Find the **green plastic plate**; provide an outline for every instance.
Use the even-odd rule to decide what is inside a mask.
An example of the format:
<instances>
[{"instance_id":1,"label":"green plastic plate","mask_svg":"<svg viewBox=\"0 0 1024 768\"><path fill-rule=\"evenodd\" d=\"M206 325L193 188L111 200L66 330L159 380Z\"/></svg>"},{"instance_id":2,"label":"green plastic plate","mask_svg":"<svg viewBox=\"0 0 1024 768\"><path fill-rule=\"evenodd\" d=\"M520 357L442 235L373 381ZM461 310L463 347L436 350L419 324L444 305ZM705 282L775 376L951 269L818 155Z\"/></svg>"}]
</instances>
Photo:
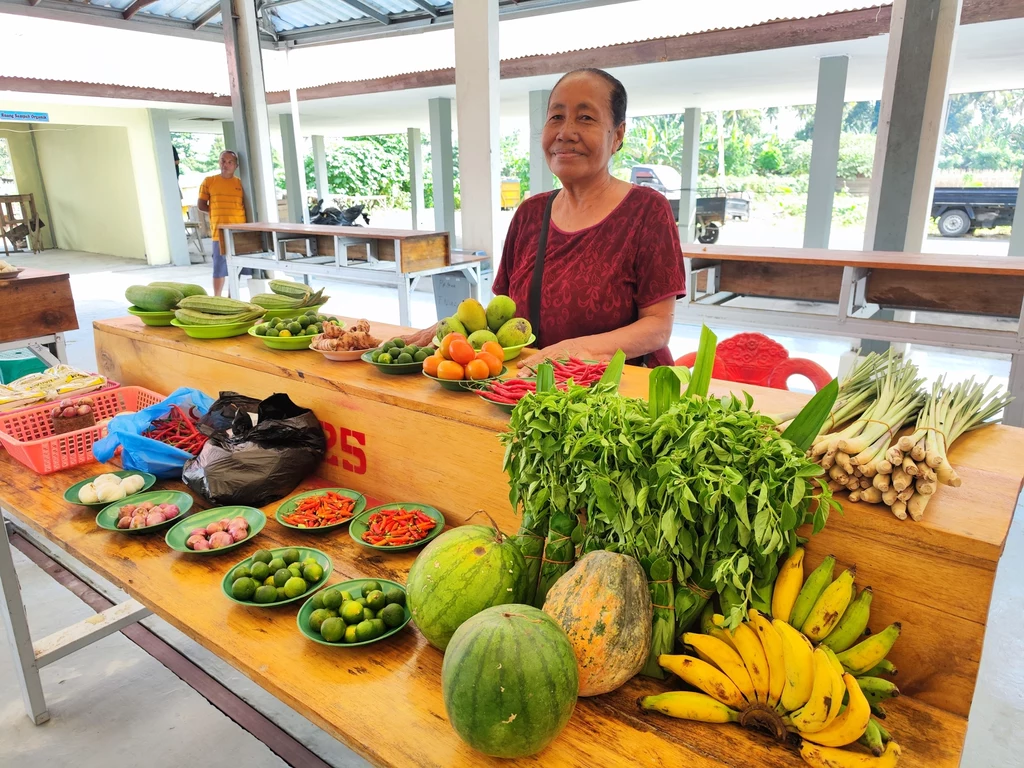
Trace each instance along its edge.
<instances>
[{"instance_id":1,"label":"green plastic plate","mask_svg":"<svg viewBox=\"0 0 1024 768\"><path fill-rule=\"evenodd\" d=\"M483 385L496 380L507 373L507 367L503 366L501 372L496 376L485 379L473 380L447 380L432 376L423 371L422 375L437 383L443 388L447 390L456 392L471 391L477 390Z\"/></svg>"},{"instance_id":2,"label":"green plastic plate","mask_svg":"<svg viewBox=\"0 0 1024 768\"><path fill-rule=\"evenodd\" d=\"M422 371L423 367L423 361L402 364L398 363L382 364L373 361L371 356L375 350L370 350L363 353L359 359L372 365L384 374L395 375L399 375L416 373Z\"/></svg>"},{"instance_id":3,"label":"green plastic plate","mask_svg":"<svg viewBox=\"0 0 1024 768\"><path fill-rule=\"evenodd\" d=\"M96 518L97 525L103 529L125 534L146 534L164 530L174 525L187 515L193 504L193 498L187 493L181 491L167 490L162 490L135 494L108 505L99 512ZM116 525L120 508L127 504L139 504L148 500L156 504L176 504L180 510L178 516L159 524L135 529L118 529Z\"/></svg>"},{"instance_id":4,"label":"green plastic plate","mask_svg":"<svg viewBox=\"0 0 1024 768\"><path fill-rule=\"evenodd\" d=\"M496 401L489 398L486 393L479 393L478 396L485 402L498 408L507 414L511 414L515 406L505 403Z\"/></svg>"},{"instance_id":5,"label":"green plastic plate","mask_svg":"<svg viewBox=\"0 0 1024 768\"><path fill-rule=\"evenodd\" d=\"M81 481L69 487L64 493L63 497L65 501L83 506L94 507L106 507L110 502L99 502L87 503L80 501L78 494L83 487L94 480L101 475L96 475L92 477ZM142 488L138 493L142 493L150 489L155 483L157 478L153 475L149 473L133 470L119 470L101 474L112 474L122 478L132 475L140 475L144 480L144 484Z\"/></svg>"},{"instance_id":6,"label":"green plastic plate","mask_svg":"<svg viewBox=\"0 0 1024 768\"><path fill-rule=\"evenodd\" d=\"M301 632L309 639L320 644L332 647L350 648L369 645L386 639L396 634L406 627L410 620L412 615L407 603L403 606L405 613L405 619L400 625L387 631L382 635L374 639L355 643L329 642L323 639L320 634L312 629L309 623L310 617L314 610L312 595L303 605L297 614L297 624ZM362 597L362 585L371 579L356 579L331 585L330 589L338 589L350 592L354 598ZM404 586L395 582L384 579L372 579L377 582L383 587L394 587L406 591Z\"/></svg>"},{"instance_id":7,"label":"green plastic plate","mask_svg":"<svg viewBox=\"0 0 1024 768\"><path fill-rule=\"evenodd\" d=\"M326 302L320 304L298 308L267 309L265 314L262 319L264 320L276 318L298 317L310 310L316 310L319 315L319 310Z\"/></svg>"},{"instance_id":8,"label":"green plastic plate","mask_svg":"<svg viewBox=\"0 0 1024 768\"><path fill-rule=\"evenodd\" d=\"M347 525L365 509L367 502L363 495L353 490L345 488L323 488L304 492L288 499L279 506L275 515L276 521L284 527L303 532L317 532L330 530ZM353 516L341 522L325 526L310 528L295 525L285 522L283 518L293 513L299 502L306 498L323 495L329 491L333 491L341 495L351 498L355 501Z\"/></svg>"},{"instance_id":9,"label":"green plastic plate","mask_svg":"<svg viewBox=\"0 0 1024 768\"><path fill-rule=\"evenodd\" d=\"M175 315L173 311L144 311L134 306L130 306L127 311L130 314L139 318L145 325L152 326L169 326Z\"/></svg>"},{"instance_id":10,"label":"green plastic plate","mask_svg":"<svg viewBox=\"0 0 1024 768\"><path fill-rule=\"evenodd\" d=\"M234 549L252 540L266 525L266 516L262 511L253 507L236 505L213 508L193 515L176 523L166 534L165 541L171 549L187 554L200 555L217 555ZM245 517L249 524L249 535L243 540L221 548L206 550L192 550L185 545L192 530L203 527L223 518L231 519L239 516Z\"/></svg>"},{"instance_id":11,"label":"green plastic plate","mask_svg":"<svg viewBox=\"0 0 1024 768\"><path fill-rule=\"evenodd\" d=\"M253 322L252 320L236 323L212 325L186 325L175 319L170 320L170 324L183 330L190 337L198 339L219 339L237 336L245 334Z\"/></svg>"},{"instance_id":12,"label":"green plastic plate","mask_svg":"<svg viewBox=\"0 0 1024 768\"><path fill-rule=\"evenodd\" d=\"M255 326L248 328L247 333L251 336L261 341L268 347L272 349L286 351L298 351L310 349L310 343L313 338L313 335L308 335L285 337L278 337L262 336L255 333Z\"/></svg>"},{"instance_id":13,"label":"green plastic plate","mask_svg":"<svg viewBox=\"0 0 1024 768\"><path fill-rule=\"evenodd\" d=\"M442 513L435 508L428 505L412 502L396 502L382 505L366 510L350 522L349 531L351 538L362 546L379 551L390 552L404 551L420 547L428 543L442 532L445 526L445 519ZM373 545L362 540L362 535L369 530L369 518L375 512L386 509L395 509L398 508L419 510L439 523L428 534L425 538L412 544L393 546Z\"/></svg>"},{"instance_id":14,"label":"green plastic plate","mask_svg":"<svg viewBox=\"0 0 1024 768\"><path fill-rule=\"evenodd\" d=\"M311 556L322 566L324 573L319 583L312 586L304 593L293 598L289 598L271 603L257 603L253 601L244 601L238 600L232 596L230 575L241 565L252 566L252 557L247 558L232 565L226 572L222 580L222 591L228 599L240 605L258 608L271 608L291 603L308 598L325 586L333 568L330 558L322 551L312 548L296 546L270 549L272 556L277 557L289 549L295 549L300 553L299 562Z\"/></svg>"}]
</instances>

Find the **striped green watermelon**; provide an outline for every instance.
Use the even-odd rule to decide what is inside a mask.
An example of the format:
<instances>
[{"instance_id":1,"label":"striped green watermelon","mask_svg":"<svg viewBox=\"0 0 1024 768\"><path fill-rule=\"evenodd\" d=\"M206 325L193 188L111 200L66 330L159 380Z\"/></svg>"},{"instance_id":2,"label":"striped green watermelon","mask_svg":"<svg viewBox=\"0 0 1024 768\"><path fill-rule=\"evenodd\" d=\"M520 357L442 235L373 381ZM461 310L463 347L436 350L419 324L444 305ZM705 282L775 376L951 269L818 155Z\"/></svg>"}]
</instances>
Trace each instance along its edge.
<instances>
[{"instance_id":1,"label":"striped green watermelon","mask_svg":"<svg viewBox=\"0 0 1024 768\"><path fill-rule=\"evenodd\" d=\"M443 696L448 717L459 736L474 749L493 757L514 758L525 757L539 752L558 736L571 717L577 700L578 678L576 656L566 634L552 618L539 609L522 603L488 608L465 621L455 632L446 650L442 668Z\"/></svg>"},{"instance_id":2,"label":"striped green watermelon","mask_svg":"<svg viewBox=\"0 0 1024 768\"><path fill-rule=\"evenodd\" d=\"M491 606L522 602L526 599L525 561L518 547L494 528L476 525L468 525L455 528L440 535L421 552L411 567L407 583L407 598L412 617L428 642L443 651L458 627L470 617Z\"/></svg>"}]
</instances>

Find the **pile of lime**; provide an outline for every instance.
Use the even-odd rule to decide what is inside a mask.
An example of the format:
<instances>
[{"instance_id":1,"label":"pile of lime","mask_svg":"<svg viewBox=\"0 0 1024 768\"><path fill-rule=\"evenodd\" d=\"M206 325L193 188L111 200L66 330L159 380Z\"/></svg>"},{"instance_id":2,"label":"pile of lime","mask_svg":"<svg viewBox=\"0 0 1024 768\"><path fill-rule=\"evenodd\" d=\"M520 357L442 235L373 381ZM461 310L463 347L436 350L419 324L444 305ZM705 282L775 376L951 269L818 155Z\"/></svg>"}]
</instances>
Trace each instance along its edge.
<instances>
[{"instance_id":1,"label":"pile of lime","mask_svg":"<svg viewBox=\"0 0 1024 768\"><path fill-rule=\"evenodd\" d=\"M386 342L380 347L372 351L370 358L374 363L383 364L405 364L424 361L436 351L431 347L425 347L421 348L413 344L407 345L403 339L396 338Z\"/></svg>"},{"instance_id":2,"label":"pile of lime","mask_svg":"<svg viewBox=\"0 0 1024 768\"><path fill-rule=\"evenodd\" d=\"M275 318L255 326L254 333L259 336L280 337L313 336L323 333L324 324L329 323L340 325L339 321L333 317L317 314L316 310L308 310L304 314L288 318Z\"/></svg>"},{"instance_id":3,"label":"pile of lime","mask_svg":"<svg viewBox=\"0 0 1024 768\"><path fill-rule=\"evenodd\" d=\"M238 566L231 574L231 594L236 600L261 604L268 604L299 597L324 579L324 569L313 557L300 561L301 555L297 549L289 548L276 557L268 550L261 549L254 553L249 563Z\"/></svg>"},{"instance_id":4,"label":"pile of lime","mask_svg":"<svg viewBox=\"0 0 1024 768\"><path fill-rule=\"evenodd\" d=\"M405 591L397 587L391 587L385 592L379 582L370 580L363 583L359 590L361 595L356 597L353 592L336 587L317 593L312 600L313 611L309 618L310 629L320 634L325 641L348 644L373 640L402 625L405 620Z\"/></svg>"}]
</instances>

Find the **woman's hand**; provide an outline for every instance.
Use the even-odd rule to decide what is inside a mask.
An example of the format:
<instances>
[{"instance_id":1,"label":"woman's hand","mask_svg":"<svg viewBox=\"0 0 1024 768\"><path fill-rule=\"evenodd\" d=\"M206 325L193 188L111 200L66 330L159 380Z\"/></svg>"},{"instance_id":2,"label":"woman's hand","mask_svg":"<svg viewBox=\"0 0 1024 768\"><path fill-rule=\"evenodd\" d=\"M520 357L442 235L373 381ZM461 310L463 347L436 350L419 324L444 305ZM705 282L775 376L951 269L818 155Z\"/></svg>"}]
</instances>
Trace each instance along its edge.
<instances>
[{"instance_id":1,"label":"woman's hand","mask_svg":"<svg viewBox=\"0 0 1024 768\"><path fill-rule=\"evenodd\" d=\"M414 344L419 347L426 347L430 345L436 333L436 325L401 337L407 344Z\"/></svg>"},{"instance_id":2,"label":"woman's hand","mask_svg":"<svg viewBox=\"0 0 1024 768\"><path fill-rule=\"evenodd\" d=\"M610 360L611 356L605 353L595 351L588 346L586 338L566 339L557 344L545 348L517 362L520 377L532 376L536 367L546 360L564 360L570 357L590 361L603 361Z\"/></svg>"}]
</instances>

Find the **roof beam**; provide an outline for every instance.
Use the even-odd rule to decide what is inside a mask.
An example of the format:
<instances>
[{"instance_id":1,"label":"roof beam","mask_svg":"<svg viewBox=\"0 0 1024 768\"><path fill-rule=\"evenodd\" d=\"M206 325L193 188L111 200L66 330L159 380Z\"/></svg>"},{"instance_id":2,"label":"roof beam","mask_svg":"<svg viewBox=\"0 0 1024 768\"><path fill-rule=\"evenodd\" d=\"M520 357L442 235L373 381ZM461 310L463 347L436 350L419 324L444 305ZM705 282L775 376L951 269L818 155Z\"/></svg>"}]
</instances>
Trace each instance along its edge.
<instances>
[{"instance_id":1,"label":"roof beam","mask_svg":"<svg viewBox=\"0 0 1024 768\"><path fill-rule=\"evenodd\" d=\"M219 14L221 13L221 4L219 0L217 0L214 4L200 15L193 24L193 30L199 30Z\"/></svg>"},{"instance_id":2,"label":"roof beam","mask_svg":"<svg viewBox=\"0 0 1024 768\"><path fill-rule=\"evenodd\" d=\"M392 20L389 16L374 9L359 0L343 0L343 3L351 8L368 16L385 25L389 25Z\"/></svg>"},{"instance_id":3,"label":"roof beam","mask_svg":"<svg viewBox=\"0 0 1024 768\"><path fill-rule=\"evenodd\" d=\"M424 10L434 18L439 17L439 12L438 8L427 0L412 0L413 4Z\"/></svg>"},{"instance_id":4,"label":"roof beam","mask_svg":"<svg viewBox=\"0 0 1024 768\"><path fill-rule=\"evenodd\" d=\"M130 20L143 8L156 2L156 0L135 0L122 12L122 18L126 20Z\"/></svg>"}]
</instances>

